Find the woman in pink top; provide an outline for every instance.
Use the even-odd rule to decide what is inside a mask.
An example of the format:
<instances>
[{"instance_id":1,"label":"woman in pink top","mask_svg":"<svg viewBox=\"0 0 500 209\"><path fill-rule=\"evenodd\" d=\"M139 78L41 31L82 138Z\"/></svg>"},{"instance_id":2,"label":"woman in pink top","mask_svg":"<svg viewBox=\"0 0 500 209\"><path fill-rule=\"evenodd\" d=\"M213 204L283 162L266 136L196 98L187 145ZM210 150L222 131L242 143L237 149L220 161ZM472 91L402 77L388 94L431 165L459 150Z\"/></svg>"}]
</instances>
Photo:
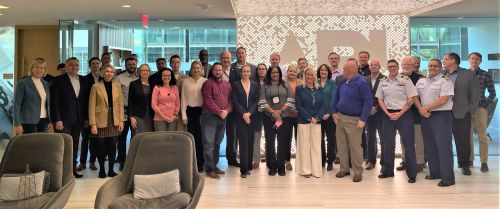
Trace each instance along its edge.
<instances>
[{"instance_id":1,"label":"woman in pink top","mask_svg":"<svg viewBox=\"0 0 500 209\"><path fill-rule=\"evenodd\" d=\"M172 70L168 68L165 68L162 73L161 81L158 85L154 87L152 95L152 108L155 112L154 119L154 127L155 131L176 131L176 121L178 117L177 115L180 109L180 100L178 88L177 89L175 76L173 76Z\"/></svg>"}]
</instances>

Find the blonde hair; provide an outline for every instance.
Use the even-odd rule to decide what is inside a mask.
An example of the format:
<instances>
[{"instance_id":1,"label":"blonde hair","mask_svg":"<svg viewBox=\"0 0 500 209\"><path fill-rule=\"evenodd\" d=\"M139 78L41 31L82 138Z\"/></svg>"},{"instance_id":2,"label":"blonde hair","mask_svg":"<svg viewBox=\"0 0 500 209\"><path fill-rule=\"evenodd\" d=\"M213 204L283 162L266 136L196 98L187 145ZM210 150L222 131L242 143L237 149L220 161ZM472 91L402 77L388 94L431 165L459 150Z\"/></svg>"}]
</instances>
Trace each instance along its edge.
<instances>
[{"instance_id":1,"label":"blonde hair","mask_svg":"<svg viewBox=\"0 0 500 209\"><path fill-rule=\"evenodd\" d=\"M31 76L32 76L32 69L36 67L38 65L44 65L44 72L42 76L42 77L46 75L47 73L47 66L45 60L42 58L36 58L30 65L28 75Z\"/></svg>"},{"instance_id":2,"label":"blonde hair","mask_svg":"<svg viewBox=\"0 0 500 209\"><path fill-rule=\"evenodd\" d=\"M315 88L319 88L319 83L318 85L317 79L316 70L315 70L312 68L309 67L304 70L304 78L303 87L306 88L307 86L306 76L308 72L308 71L312 71L313 75L313 84Z\"/></svg>"},{"instance_id":3,"label":"blonde hair","mask_svg":"<svg viewBox=\"0 0 500 209\"><path fill-rule=\"evenodd\" d=\"M108 64L103 66L102 65L101 71L101 75L104 79L104 75L106 68L111 68L113 71L115 75L116 73L114 66L110 64Z\"/></svg>"},{"instance_id":4,"label":"blonde hair","mask_svg":"<svg viewBox=\"0 0 500 209\"><path fill-rule=\"evenodd\" d=\"M194 76L192 75L193 73L193 67L196 63L197 64L201 67L199 68L203 68L203 66L201 62L202 61L198 61L196 60L192 62L191 65L189 73L189 76ZM203 75L203 70L202 73Z\"/></svg>"}]
</instances>

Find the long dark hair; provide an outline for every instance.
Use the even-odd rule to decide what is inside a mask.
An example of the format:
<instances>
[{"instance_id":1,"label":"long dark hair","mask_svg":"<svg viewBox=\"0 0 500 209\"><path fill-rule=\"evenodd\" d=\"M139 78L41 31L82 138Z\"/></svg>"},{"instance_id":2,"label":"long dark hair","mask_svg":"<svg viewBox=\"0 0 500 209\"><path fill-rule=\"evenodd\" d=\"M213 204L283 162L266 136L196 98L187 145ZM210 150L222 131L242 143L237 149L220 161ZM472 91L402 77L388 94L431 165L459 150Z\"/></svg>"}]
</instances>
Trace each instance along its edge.
<instances>
[{"instance_id":1,"label":"long dark hair","mask_svg":"<svg viewBox=\"0 0 500 209\"><path fill-rule=\"evenodd\" d=\"M278 66L272 66L267 70L265 84L267 85L271 85L271 77L272 71L275 67L278 70L279 74L279 79L278 84L284 85L284 82L282 78L282 72L280 67Z\"/></svg>"},{"instance_id":2,"label":"long dark hair","mask_svg":"<svg viewBox=\"0 0 500 209\"><path fill-rule=\"evenodd\" d=\"M161 71L162 71L160 75L160 79L158 85L163 87L165 85L162 78L163 74L165 71L169 71L171 74L171 79L169 83L169 86L175 86L177 82L175 76L173 72L170 68L162 68Z\"/></svg>"},{"instance_id":3,"label":"long dark hair","mask_svg":"<svg viewBox=\"0 0 500 209\"><path fill-rule=\"evenodd\" d=\"M260 81L258 73L258 70L259 66L263 65L267 70L267 67L266 64L262 63L259 63L256 67L256 72L255 70L256 75L254 77L254 81L258 84L260 85ZM264 77L264 81L267 80L267 71L266 69L266 76Z\"/></svg>"}]
</instances>

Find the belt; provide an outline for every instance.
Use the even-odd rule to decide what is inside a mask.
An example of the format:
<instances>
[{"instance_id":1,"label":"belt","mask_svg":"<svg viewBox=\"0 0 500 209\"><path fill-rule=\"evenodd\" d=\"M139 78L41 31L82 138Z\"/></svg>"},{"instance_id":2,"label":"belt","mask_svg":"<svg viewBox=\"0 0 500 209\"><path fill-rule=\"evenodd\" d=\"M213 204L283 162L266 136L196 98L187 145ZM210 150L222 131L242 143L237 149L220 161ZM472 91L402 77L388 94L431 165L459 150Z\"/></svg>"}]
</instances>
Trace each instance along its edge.
<instances>
[{"instance_id":1,"label":"belt","mask_svg":"<svg viewBox=\"0 0 500 209\"><path fill-rule=\"evenodd\" d=\"M390 113L400 112L402 110L400 109L388 109L386 110Z\"/></svg>"}]
</instances>

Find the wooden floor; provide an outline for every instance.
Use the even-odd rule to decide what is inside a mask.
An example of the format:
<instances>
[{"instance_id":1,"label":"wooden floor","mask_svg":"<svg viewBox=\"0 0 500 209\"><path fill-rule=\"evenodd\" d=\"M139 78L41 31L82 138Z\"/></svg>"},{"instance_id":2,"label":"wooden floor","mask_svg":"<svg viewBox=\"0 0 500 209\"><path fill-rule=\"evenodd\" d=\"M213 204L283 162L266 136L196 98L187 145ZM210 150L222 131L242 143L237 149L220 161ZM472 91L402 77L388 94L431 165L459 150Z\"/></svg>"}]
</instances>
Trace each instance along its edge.
<instances>
[{"instance_id":1,"label":"wooden floor","mask_svg":"<svg viewBox=\"0 0 500 209\"><path fill-rule=\"evenodd\" d=\"M334 171L327 172L324 170L323 177L307 179L297 175L293 170L284 177L277 176L269 177L264 163L246 179L240 179L239 174L239 169L231 167L227 170L227 174L219 180L207 178L204 189L198 208L224 209L245 208L284 208L288 209L299 208L315 209L326 208L463 208L471 209L492 208L499 208L499 156L489 158L490 173L483 173L479 172L479 164L477 160L471 176L463 176L457 167L455 171L457 185L445 188L437 187L438 180L425 180L424 178L428 173L427 169L419 173L416 184L408 184L405 172L397 171L394 178L382 179L377 178L380 167L369 171L364 171L362 183L352 183L352 175L341 179L335 178L335 173L339 171L338 165L334 166ZM100 179L96 177L97 173L86 169L85 178L77 180L72 194L66 208L93 208L96 193L98 189L107 179ZM221 168L227 169L226 160L221 158ZM399 158L395 161L399 164Z\"/></svg>"}]
</instances>

